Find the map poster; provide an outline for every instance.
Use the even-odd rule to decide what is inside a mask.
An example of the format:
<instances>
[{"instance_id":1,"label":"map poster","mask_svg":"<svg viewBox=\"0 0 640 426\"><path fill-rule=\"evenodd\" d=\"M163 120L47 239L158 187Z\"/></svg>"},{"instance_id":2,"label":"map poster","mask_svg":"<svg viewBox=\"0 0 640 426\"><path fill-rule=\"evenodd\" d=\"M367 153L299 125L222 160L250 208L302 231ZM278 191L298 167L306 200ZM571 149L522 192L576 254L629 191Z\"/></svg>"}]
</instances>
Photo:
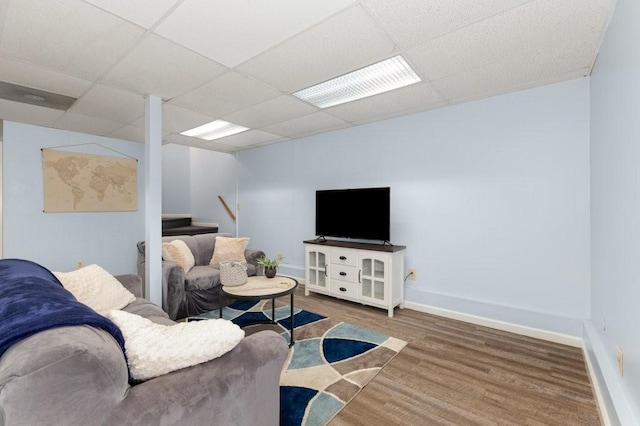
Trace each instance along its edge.
<instances>
[{"instance_id":1,"label":"map poster","mask_svg":"<svg viewBox=\"0 0 640 426\"><path fill-rule=\"evenodd\" d=\"M62 151L50 149L42 149L42 159L44 186L44 212L94 212L137 211L137 160L132 158L116 157L96 155Z\"/></svg>"}]
</instances>

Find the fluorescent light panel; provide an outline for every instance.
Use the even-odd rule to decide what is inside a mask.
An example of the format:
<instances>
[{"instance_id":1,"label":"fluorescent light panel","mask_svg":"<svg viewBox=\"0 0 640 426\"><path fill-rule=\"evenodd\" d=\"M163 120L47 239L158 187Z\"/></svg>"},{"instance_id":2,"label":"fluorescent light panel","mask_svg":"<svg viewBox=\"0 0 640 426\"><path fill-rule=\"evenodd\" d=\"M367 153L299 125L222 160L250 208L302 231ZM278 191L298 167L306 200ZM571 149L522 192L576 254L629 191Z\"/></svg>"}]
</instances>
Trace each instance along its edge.
<instances>
[{"instance_id":1,"label":"fluorescent light panel","mask_svg":"<svg viewBox=\"0 0 640 426\"><path fill-rule=\"evenodd\" d=\"M221 120L216 120L211 122L189 130L180 133L183 135L195 137L206 140L213 140L250 130L249 128L237 125Z\"/></svg>"},{"instance_id":2,"label":"fluorescent light panel","mask_svg":"<svg viewBox=\"0 0 640 426\"><path fill-rule=\"evenodd\" d=\"M294 93L293 95L318 107L325 108L364 98L407 86L421 81L421 79L407 63L402 56L400 55L371 65Z\"/></svg>"}]
</instances>

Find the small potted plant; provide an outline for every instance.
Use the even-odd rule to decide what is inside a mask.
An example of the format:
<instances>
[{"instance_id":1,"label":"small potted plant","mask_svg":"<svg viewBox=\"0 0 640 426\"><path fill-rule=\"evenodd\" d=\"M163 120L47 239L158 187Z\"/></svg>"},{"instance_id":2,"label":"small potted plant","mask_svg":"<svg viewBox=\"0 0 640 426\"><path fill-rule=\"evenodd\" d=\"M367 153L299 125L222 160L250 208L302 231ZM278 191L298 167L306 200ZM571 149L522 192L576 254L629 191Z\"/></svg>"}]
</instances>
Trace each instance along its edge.
<instances>
[{"instance_id":1,"label":"small potted plant","mask_svg":"<svg viewBox=\"0 0 640 426\"><path fill-rule=\"evenodd\" d=\"M264 275L268 278L273 278L276 274L278 265L283 261L284 257L279 253L275 258L271 259L264 256L258 259L257 260L257 264L264 267Z\"/></svg>"}]
</instances>

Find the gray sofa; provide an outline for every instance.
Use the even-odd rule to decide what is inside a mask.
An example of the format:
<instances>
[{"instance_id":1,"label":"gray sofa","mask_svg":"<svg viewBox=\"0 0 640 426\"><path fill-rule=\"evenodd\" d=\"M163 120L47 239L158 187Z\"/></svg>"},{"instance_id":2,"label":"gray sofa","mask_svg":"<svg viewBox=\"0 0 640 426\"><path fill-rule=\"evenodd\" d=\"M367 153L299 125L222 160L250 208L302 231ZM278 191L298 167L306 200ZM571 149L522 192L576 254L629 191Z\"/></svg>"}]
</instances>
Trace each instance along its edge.
<instances>
[{"instance_id":1,"label":"gray sofa","mask_svg":"<svg viewBox=\"0 0 640 426\"><path fill-rule=\"evenodd\" d=\"M134 385L128 383L127 365L121 349L114 338L106 331L88 326L67 326L42 331L13 344L0 358L0 425L259 425L277 425L279 421L279 378L288 350L285 340L275 332L263 331L244 338L233 350L216 359L177 371ZM165 325L174 324L159 307L142 298L141 280L136 274L116 277L138 298L124 309Z\"/></svg>"},{"instance_id":2,"label":"gray sofa","mask_svg":"<svg viewBox=\"0 0 640 426\"><path fill-rule=\"evenodd\" d=\"M194 255L195 265L191 270L185 273L184 269L175 263L162 260L162 308L174 320L214 310L231 302L222 296L219 291L220 279L220 273L218 269L209 265L215 246L215 240L217 236L229 237L233 235L226 233L206 233L208 234L168 236L162 238L162 242L170 242L174 240L183 240ZM256 275L258 270L257 259L265 255L263 251L247 249L244 253L248 269L246 273L250 276ZM137 261L138 274L144 279L145 273L145 241L140 241L137 245L138 252Z\"/></svg>"}]
</instances>

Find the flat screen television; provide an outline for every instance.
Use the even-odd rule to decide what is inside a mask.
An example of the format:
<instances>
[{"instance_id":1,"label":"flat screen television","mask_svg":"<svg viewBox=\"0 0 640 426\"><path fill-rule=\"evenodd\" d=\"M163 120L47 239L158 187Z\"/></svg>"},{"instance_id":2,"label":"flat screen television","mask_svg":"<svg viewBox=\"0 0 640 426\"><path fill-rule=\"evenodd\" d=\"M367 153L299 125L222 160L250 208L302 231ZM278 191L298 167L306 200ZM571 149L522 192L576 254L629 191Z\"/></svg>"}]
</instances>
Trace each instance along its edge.
<instances>
[{"instance_id":1,"label":"flat screen television","mask_svg":"<svg viewBox=\"0 0 640 426\"><path fill-rule=\"evenodd\" d=\"M379 240L385 242L390 240L390 187L343 189L316 190L316 215L315 232L317 237L331 237L370 240Z\"/></svg>"}]
</instances>

